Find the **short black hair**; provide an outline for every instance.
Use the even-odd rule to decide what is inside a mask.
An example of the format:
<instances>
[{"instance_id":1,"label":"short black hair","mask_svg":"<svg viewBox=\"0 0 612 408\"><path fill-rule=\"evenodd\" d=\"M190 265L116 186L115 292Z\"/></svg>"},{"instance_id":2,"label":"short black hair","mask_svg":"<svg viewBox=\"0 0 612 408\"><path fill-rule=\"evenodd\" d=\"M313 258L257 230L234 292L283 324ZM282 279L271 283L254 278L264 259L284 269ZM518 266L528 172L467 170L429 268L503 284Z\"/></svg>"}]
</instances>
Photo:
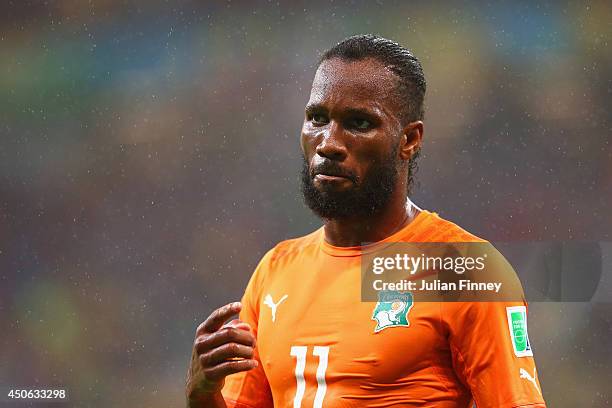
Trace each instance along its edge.
<instances>
[{"instance_id":1,"label":"short black hair","mask_svg":"<svg viewBox=\"0 0 612 408\"><path fill-rule=\"evenodd\" d=\"M391 40L371 34L349 37L323 53L318 65L327 60L334 58L339 58L343 60L362 60L368 58L375 58L398 76L398 97L406 102L400 105L403 107L399 117L406 123L424 119L424 100L426 88L426 82L420 61L406 48Z\"/></svg>"}]
</instances>

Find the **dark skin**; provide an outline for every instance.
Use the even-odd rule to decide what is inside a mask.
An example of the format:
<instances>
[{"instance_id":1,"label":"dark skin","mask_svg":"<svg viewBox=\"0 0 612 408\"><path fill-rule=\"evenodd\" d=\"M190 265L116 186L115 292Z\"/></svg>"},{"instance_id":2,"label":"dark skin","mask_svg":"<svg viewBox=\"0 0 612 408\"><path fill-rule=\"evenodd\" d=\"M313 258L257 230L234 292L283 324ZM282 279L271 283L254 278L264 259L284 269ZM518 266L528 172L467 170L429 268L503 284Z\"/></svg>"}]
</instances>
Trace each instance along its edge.
<instances>
[{"instance_id":1,"label":"dark skin","mask_svg":"<svg viewBox=\"0 0 612 408\"><path fill-rule=\"evenodd\" d=\"M314 79L301 134L301 147L311 168L324 160L336 160L343 172L357 175L357 183L367 174L374 161L384 158L397 146L399 176L388 205L371 218L324 219L325 240L334 246L357 246L364 242L375 242L384 239L411 222L418 214L418 210L407 206L407 183L408 161L420 147L423 135L423 123L419 121L403 124L400 115L401 109L393 95L397 80L396 75L374 59L351 61L332 59L323 62L319 67ZM226 375L254 369L259 364L254 358L255 338L249 324L236 320L223 324L231 317L239 312L242 306L237 301L217 309L197 328L186 386L188 407L226 408L221 392ZM355 187L354 181L339 174L312 174L316 189L342 191Z\"/></svg>"},{"instance_id":2,"label":"dark skin","mask_svg":"<svg viewBox=\"0 0 612 408\"><path fill-rule=\"evenodd\" d=\"M192 352L192 357L186 381L186 394L188 407L226 408L221 391L226 376L231 374L250 370L258 366L258 361L253 358L256 340L249 325L236 319L226 324L224 322L241 311L242 305L238 302L233 302L215 310L197 327Z\"/></svg>"},{"instance_id":3,"label":"dark skin","mask_svg":"<svg viewBox=\"0 0 612 408\"><path fill-rule=\"evenodd\" d=\"M345 219L325 219L325 240L334 246L357 246L365 242L377 242L389 236L411 222L418 214L418 209L406 209L408 189L407 183L408 161L420 147L423 135L423 122L419 121L402 124L398 102L393 93L397 83L396 75L375 59L367 59L356 61L346 61L336 58L322 62L316 73L306 111L301 137L301 147L311 169L325 159L337 161L347 173L351 172L361 178L368 173L373 161L384 157L398 144L398 177L389 205L378 214L365 220L361 218ZM314 178L314 184L317 189L334 189L340 191L354 187L353 181L343 177L311 174Z\"/></svg>"}]
</instances>

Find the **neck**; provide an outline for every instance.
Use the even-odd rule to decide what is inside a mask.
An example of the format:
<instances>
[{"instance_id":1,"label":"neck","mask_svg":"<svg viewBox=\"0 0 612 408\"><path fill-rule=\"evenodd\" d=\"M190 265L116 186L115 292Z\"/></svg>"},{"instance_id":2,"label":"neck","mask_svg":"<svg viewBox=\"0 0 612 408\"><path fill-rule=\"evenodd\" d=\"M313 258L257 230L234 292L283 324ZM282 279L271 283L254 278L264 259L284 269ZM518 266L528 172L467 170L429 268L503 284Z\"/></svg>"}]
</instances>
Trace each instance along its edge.
<instances>
[{"instance_id":1,"label":"neck","mask_svg":"<svg viewBox=\"0 0 612 408\"><path fill-rule=\"evenodd\" d=\"M372 243L380 241L388 237L401 229L410 223L418 214L421 211L412 204L405 194L394 195L388 206L377 214L366 219L361 218L330 219L325 221L324 229L325 239L329 244L341 247L360 246L366 243Z\"/></svg>"}]
</instances>

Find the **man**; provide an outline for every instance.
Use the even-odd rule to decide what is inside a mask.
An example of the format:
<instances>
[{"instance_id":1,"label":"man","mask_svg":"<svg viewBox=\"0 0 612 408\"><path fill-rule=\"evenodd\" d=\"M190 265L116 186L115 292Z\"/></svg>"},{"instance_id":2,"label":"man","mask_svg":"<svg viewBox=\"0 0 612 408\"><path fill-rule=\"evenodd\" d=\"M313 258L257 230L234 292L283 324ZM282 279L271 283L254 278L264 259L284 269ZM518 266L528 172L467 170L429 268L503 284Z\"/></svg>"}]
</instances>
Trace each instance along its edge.
<instances>
[{"instance_id":1,"label":"man","mask_svg":"<svg viewBox=\"0 0 612 408\"><path fill-rule=\"evenodd\" d=\"M363 302L360 296L361 255L384 242L479 242L483 241L431 212L417 208L407 197L415 163L423 138L423 105L425 81L420 63L408 50L389 40L370 35L350 37L323 54L314 79L301 134L303 157L302 188L306 204L325 221L322 228L306 236L281 242L263 257L250 280L241 303L231 303L215 311L197 329L186 387L189 407L385 407L390 406L471 407L474 401L478 407L545 407L526 331L526 306L524 302L420 302L407 293L377 303ZM514 315L517 337L512 338L509 314ZM239 311L239 320L223 323Z\"/></svg>"}]
</instances>

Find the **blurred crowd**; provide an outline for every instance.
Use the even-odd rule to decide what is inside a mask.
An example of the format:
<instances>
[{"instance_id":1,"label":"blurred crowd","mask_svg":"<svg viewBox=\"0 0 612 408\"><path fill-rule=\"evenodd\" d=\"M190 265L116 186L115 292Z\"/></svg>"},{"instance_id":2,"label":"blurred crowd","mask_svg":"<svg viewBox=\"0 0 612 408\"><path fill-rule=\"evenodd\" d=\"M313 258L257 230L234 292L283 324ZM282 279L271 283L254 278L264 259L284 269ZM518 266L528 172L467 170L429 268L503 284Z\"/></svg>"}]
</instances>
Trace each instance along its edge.
<instances>
[{"instance_id":1,"label":"blurred crowd","mask_svg":"<svg viewBox=\"0 0 612 408\"><path fill-rule=\"evenodd\" d=\"M612 5L608 2L483 2L301 1L296 2L59 0L51 2L6 1L0 5L0 237L0 385L65 387L74 406L183 407L183 385L196 325L215 307L239 298L254 267L263 253L277 242L318 229L320 222L302 204L298 181L301 159L298 138L319 53L351 34L376 33L400 42L421 59L428 83L424 145L411 198L418 206L434 211L484 238L502 241L601 241L604 265L612 270L612 145L612 51ZM610 291L589 302L530 304L529 326L544 394L551 407L603 407L611 405L612 347L612 301Z\"/></svg>"}]
</instances>

